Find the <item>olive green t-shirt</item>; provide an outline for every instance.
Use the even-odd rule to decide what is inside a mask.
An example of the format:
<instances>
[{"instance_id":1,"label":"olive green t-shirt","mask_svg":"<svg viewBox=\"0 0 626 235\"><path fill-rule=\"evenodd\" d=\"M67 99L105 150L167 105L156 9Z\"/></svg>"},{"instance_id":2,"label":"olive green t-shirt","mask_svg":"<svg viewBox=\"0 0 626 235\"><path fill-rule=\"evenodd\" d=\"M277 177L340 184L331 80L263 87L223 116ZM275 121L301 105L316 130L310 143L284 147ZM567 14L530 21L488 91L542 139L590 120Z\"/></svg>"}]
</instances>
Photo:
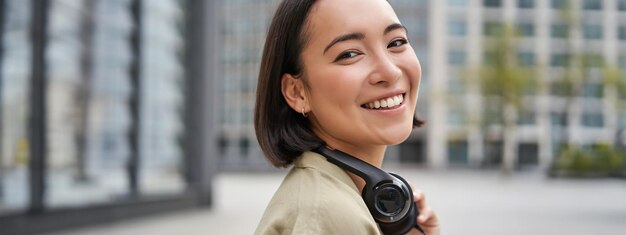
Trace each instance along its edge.
<instances>
[{"instance_id":1,"label":"olive green t-shirt","mask_svg":"<svg viewBox=\"0 0 626 235\"><path fill-rule=\"evenodd\" d=\"M294 162L294 166L285 178L270 202L255 232L256 235L275 234L382 234L361 197L358 189L346 172L337 166L329 162L321 155L311 152L306 152Z\"/></svg>"}]
</instances>

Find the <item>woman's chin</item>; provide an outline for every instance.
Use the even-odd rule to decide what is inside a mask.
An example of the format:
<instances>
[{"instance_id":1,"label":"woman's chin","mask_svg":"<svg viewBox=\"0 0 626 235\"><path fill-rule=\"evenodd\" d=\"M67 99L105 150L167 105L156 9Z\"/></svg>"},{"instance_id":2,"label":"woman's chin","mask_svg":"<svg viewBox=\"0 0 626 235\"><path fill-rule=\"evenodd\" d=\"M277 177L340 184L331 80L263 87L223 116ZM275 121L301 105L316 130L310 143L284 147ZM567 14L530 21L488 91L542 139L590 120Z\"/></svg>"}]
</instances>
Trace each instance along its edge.
<instances>
[{"instance_id":1,"label":"woman's chin","mask_svg":"<svg viewBox=\"0 0 626 235\"><path fill-rule=\"evenodd\" d=\"M391 130L381 135L382 143L384 145L396 145L401 143L408 139L411 133L411 129L407 130L397 130L395 131Z\"/></svg>"}]
</instances>

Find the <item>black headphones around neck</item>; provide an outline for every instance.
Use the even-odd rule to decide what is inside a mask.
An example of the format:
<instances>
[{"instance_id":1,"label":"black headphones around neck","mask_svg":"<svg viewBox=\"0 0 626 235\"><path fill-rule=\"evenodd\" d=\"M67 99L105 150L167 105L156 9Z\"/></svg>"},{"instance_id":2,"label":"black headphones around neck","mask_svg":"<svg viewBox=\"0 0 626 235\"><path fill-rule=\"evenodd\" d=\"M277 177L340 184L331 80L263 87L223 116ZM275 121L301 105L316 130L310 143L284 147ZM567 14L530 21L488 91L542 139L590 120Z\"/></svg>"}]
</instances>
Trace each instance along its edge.
<instances>
[{"instance_id":1,"label":"black headphones around neck","mask_svg":"<svg viewBox=\"0 0 626 235\"><path fill-rule=\"evenodd\" d=\"M366 184L362 192L362 197L370 212L384 234L405 234L414 227L424 234L423 229L415 222L419 213L418 209L413 201L413 193L407 181L398 175L392 173L388 173L357 158L338 150L332 150L325 146L321 146L313 150L313 151L322 155L330 162L357 175L365 180Z\"/></svg>"}]
</instances>

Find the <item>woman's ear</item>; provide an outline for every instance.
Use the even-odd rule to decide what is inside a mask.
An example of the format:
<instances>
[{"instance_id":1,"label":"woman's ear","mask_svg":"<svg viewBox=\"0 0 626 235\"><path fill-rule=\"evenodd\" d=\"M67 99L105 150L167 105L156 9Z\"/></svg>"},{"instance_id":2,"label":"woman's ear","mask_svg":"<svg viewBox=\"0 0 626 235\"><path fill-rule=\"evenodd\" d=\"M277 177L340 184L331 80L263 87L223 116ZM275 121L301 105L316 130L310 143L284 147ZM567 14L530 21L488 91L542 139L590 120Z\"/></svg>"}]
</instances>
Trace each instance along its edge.
<instances>
[{"instance_id":1,"label":"woman's ear","mask_svg":"<svg viewBox=\"0 0 626 235\"><path fill-rule=\"evenodd\" d=\"M286 73L282 75L281 85L281 89L283 96L290 107L294 110L299 113L305 113L309 112L308 100L305 93L305 88L302 79L294 77L293 75Z\"/></svg>"}]
</instances>

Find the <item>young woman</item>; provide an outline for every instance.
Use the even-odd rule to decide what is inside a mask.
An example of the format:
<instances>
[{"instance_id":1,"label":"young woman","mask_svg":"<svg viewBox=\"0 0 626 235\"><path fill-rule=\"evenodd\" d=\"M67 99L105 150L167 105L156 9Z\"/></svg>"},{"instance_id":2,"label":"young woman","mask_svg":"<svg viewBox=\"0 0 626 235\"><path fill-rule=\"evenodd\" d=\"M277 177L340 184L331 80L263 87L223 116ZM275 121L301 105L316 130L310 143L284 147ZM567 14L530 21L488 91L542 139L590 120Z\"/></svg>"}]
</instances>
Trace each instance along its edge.
<instances>
[{"instance_id":1,"label":"young woman","mask_svg":"<svg viewBox=\"0 0 626 235\"><path fill-rule=\"evenodd\" d=\"M386 146L400 143L407 139L413 127L421 124L414 116L420 81L421 69L417 58L409 43L406 30L401 24L387 0L283 0L275 14L268 33L262 59L258 84L255 114L255 127L258 141L267 158L274 166L283 167L294 165L269 204L255 234L382 234L361 197L361 191L365 184L363 179L329 162L323 156L310 151L320 146L341 150L380 169ZM423 194L414 191L414 200L420 212L417 222L428 235L439 235L439 222L433 211L426 205ZM414 228L411 233L420 234Z\"/></svg>"}]
</instances>

